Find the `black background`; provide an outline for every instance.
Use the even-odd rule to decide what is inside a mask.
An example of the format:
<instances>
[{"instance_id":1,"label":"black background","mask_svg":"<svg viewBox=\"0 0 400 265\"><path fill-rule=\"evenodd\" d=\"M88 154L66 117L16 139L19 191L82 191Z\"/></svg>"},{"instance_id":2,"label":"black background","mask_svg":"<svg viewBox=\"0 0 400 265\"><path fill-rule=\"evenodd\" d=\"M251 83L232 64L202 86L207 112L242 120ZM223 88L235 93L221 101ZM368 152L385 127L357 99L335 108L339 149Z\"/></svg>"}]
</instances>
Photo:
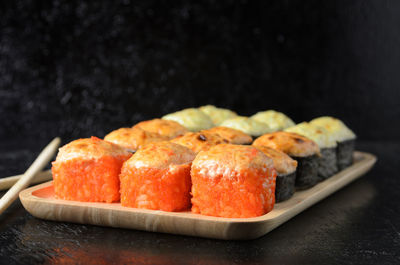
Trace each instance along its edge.
<instances>
[{"instance_id":1,"label":"black background","mask_svg":"<svg viewBox=\"0 0 400 265\"><path fill-rule=\"evenodd\" d=\"M65 143L75 138L96 135L101 137L111 130L181 109L209 103L233 109L243 115L250 115L258 111L272 108L282 111L298 122L322 115L333 115L342 119L358 134L357 149L375 154L379 161L365 176L318 203L261 238L251 241L222 241L147 232L41 220L30 215L17 200L0 217L0 264L39 264L60 263L83 264L159 264L231 264L235 263L258 264L398 264L400 260L400 187L398 155L400 151L400 91L400 1L345 0L341 1L283 1L92 1L15 1L0 1L0 178L23 173L52 138L60 135Z\"/></svg>"},{"instance_id":2,"label":"black background","mask_svg":"<svg viewBox=\"0 0 400 265\"><path fill-rule=\"evenodd\" d=\"M93 135L102 137L109 131L124 126L130 126L141 120L157 117L180 109L209 103L233 109L243 115L250 115L258 111L272 108L282 111L298 122L322 115L332 115L343 119L357 134L361 140L397 140L400 132L399 120L400 114L399 94L400 76L400 1L200 1L126 1L3 1L0 5L0 137L29 137L46 141L58 135L66 140Z\"/></svg>"}]
</instances>

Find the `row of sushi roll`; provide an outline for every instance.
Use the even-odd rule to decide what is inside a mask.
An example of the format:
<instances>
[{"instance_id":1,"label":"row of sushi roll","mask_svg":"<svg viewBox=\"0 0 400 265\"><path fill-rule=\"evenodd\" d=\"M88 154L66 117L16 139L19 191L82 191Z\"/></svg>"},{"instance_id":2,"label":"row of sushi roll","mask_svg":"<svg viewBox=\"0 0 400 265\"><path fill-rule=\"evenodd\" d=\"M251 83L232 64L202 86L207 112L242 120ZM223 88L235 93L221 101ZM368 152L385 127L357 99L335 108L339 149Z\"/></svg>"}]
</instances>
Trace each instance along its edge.
<instances>
[{"instance_id":1,"label":"row of sushi roll","mask_svg":"<svg viewBox=\"0 0 400 265\"><path fill-rule=\"evenodd\" d=\"M93 202L120 202L122 206L167 211L185 211L190 210L194 213L213 216L233 218L256 217L267 213L273 209L275 203L287 200L298 190L309 188L351 165L356 136L343 122L335 118L326 116L297 124L284 114L273 110L259 112L250 117L241 116L230 110L209 105L198 108L189 108L154 119L140 122L129 128L121 128L111 132L102 139L95 137L75 140L60 148L56 159L52 164L53 182L56 197L60 199Z\"/></svg>"}]
</instances>

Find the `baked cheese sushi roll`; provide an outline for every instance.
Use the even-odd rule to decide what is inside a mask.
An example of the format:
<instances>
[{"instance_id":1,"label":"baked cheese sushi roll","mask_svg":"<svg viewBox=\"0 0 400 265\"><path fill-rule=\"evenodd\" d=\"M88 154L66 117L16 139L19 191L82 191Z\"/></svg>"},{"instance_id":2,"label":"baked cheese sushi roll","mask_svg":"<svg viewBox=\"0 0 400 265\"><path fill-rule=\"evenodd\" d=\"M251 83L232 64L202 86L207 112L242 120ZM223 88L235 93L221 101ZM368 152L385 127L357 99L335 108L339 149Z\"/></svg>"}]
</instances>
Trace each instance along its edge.
<instances>
[{"instance_id":1,"label":"baked cheese sushi roll","mask_svg":"<svg viewBox=\"0 0 400 265\"><path fill-rule=\"evenodd\" d=\"M265 111L259 112L250 117L251 118L260 122L266 123L273 131L279 131L284 129L295 125L295 123L289 117L282 113L274 110L269 110Z\"/></svg>"},{"instance_id":2,"label":"baked cheese sushi roll","mask_svg":"<svg viewBox=\"0 0 400 265\"><path fill-rule=\"evenodd\" d=\"M135 151L142 146L148 143L168 140L168 138L160 135L159 134L146 131L139 128L122 128L115 130L105 136L103 140L117 144L126 148L132 151Z\"/></svg>"},{"instance_id":3,"label":"baked cheese sushi roll","mask_svg":"<svg viewBox=\"0 0 400 265\"><path fill-rule=\"evenodd\" d=\"M80 139L71 142L60 148L56 159L52 164L52 169L54 190L56 198L61 199L88 202L118 202L120 199L120 183L119 176L123 162L130 158L131 154L123 148L110 142L104 141L96 137Z\"/></svg>"},{"instance_id":4,"label":"baked cheese sushi roll","mask_svg":"<svg viewBox=\"0 0 400 265\"><path fill-rule=\"evenodd\" d=\"M149 120L140 122L133 126L133 128L139 128L148 132L155 133L167 138L168 139L172 139L178 136L183 135L189 131L184 127L178 123L172 120L154 119L151 120Z\"/></svg>"},{"instance_id":5,"label":"baked cheese sushi roll","mask_svg":"<svg viewBox=\"0 0 400 265\"><path fill-rule=\"evenodd\" d=\"M201 131L199 132L190 132L184 135L171 140L171 142L182 145L190 149L197 154L201 151L203 151L207 150L213 146L216 145L224 143L228 143L228 140L217 134L208 132L209 131Z\"/></svg>"},{"instance_id":6,"label":"baked cheese sushi roll","mask_svg":"<svg viewBox=\"0 0 400 265\"><path fill-rule=\"evenodd\" d=\"M355 148L355 144L356 136L353 131L348 128L341 120L332 117L326 116L324 117L320 117L312 120L310 123L319 126L324 127L334 138L337 142L337 163L339 170L341 170L349 166L353 163L353 153Z\"/></svg>"},{"instance_id":7,"label":"baked cheese sushi roll","mask_svg":"<svg viewBox=\"0 0 400 265\"><path fill-rule=\"evenodd\" d=\"M251 144L252 140L251 136L239 130L221 126L217 126L219 127L214 127L205 131L212 133L217 134L228 140L229 143L236 144Z\"/></svg>"},{"instance_id":8,"label":"baked cheese sushi roll","mask_svg":"<svg viewBox=\"0 0 400 265\"><path fill-rule=\"evenodd\" d=\"M277 203L288 199L294 195L295 189L296 171L297 165L297 161L293 159L289 156L283 152L269 147L263 146L256 146L261 151L267 156L273 160L274 167L277 172L276 183L275 196L275 200Z\"/></svg>"},{"instance_id":9,"label":"baked cheese sushi roll","mask_svg":"<svg viewBox=\"0 0 400 265\"><path fill-rule=\"evenodd\" d=\"M190 201L191 179L190 175L191 163L195 156L194 152L183 146L166 141L150 143L141 148L128 160L123 165L120 176L121 184L121 206L167 211L177 211L188 210L190 207Z\"/></svg>"},{"instance_id":10,"label":"baked cheese sushi roll","mask_svg":"<svg viewBox=\"0 0 400 265\"><path fill-rule=\"evenodd\" d=\"M272 160L255 147L246 145L221 144L212 147L207 151L203 151L198 154L192 164L191 174L192 178L192 212L212 216L234 218L244 218L260 216L265 214L272 210L275 202L275 190L276 170L274 169Z\"/></svg>"},{"instance_id":11,"label":"baked cheese sushi roll","mask_svg":"<svg viewBox=\"0 0 400 265\"><path fill-rule=\"evenodd\" d=\"M275 133L266 134L256 139L253 143L254 146L264 146L279 150L287 154L298 162L295 185L297 189L305 189L314 186L319 181L318 172L318 166L320 154L320 150L317 143L299 134L280 131Z\"/></svg>"},{"instance_id":12,"label":"baked cheese sushi roll","mask_svg":"<svg viewBox=\"0 0 400 265\"><path fill-rule=\"evenodd\" d=\"M212 105L207 105L205 106L199 107L200 110L209 116L214 124L218 126L219 125L224 121L228 119L234 118L234 117L238 116L236 113L228 109L220 108L218 108Z\"/></svg>"},{"instance_id":13,"label":"baked cheese sushi roll","mask_svg":"<svg viewBox=\"0 0 400 265\"><path fill-rule=\"evenodd\" d=\"M209 116L200 110L195 108L189 108L169 114L168 114L162 117L162 119L167 120L172 120L177 122L189 130L195 132L202 130L207 129L214 127L214 124Z\"/></svg>"},{"instance_id":14,"label":"baked cheese sushi roll","mask_svg":"<svg viewBox=\"0 0 400 265\"><path fill-rule=\"evenodd\" d=\"M242 116L238 116L238 117L227 120L224 121L221 125L221 126L239 130L255 138L266 133L272 132L273 130L266 124L250 118Z\"/></svg>"},{"instance_id":15,"label":"baked cheese sushi roll","mask_svg":"<svg viewBox=\"0 0 400 265\"><path fill-rule=\"evenodd\" d=\"M320 148L321 158L320 156L319 163L318 174L321 180L328 178L338 172L337 162L336 151L337 144L334 138L330 136L327 130L322 127L313 125L307 122L303 122L292 127L285 129L285 131L298 133L316 142Z\"/></svg>"}]
</instances>

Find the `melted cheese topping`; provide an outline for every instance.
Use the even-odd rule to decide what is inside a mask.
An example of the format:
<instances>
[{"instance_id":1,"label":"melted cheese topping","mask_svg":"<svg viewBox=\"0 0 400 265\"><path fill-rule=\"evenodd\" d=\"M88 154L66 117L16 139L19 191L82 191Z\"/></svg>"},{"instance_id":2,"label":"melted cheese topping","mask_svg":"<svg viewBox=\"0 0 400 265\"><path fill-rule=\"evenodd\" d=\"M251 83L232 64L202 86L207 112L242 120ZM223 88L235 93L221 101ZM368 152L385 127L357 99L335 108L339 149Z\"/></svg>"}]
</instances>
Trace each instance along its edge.
<instances>
[{"instance_id":1,"label":"melted cheese topping","mask_svg":"<svg viewBox=\"0 0 400 265\"><path fill-rule=\"evenodd\" d=\"M295 124L289 117L284 114L283 113L272 110L266 110L268 111L259 112L250 117L251 118L260 122L266 123L273 131L278 131L295 125Z\"/></svg>"},{"instance_id":2,"label":"melted cheese topping","mask_svg":"<svg viewBox=\"0 0 400 265\"><path fill-rule=\"evenodd\" d=\"M197 154L198 152L207 150L211 148L212 146L217 145L222 143L226 143L229 141L217 134L206 131L201 131L199 132L194 132L196 133L190 132L188 133L183 136L175 138L176 139L171 140L171 142L182 145L190 149Z\"/></svg>"},{"instance_id":3,"label":"melted cheese topping","mask_svg":"<svg viewBox=\"0 0 400 265\"><path fill-rule=\"evenodd\" d=\"M173 143L166 141L161 142L156 142L150 143L144 146L137 151L130 159L125 162L126 165L130 167L140 168L142 167L162 169L170 168L173 169L177 165L188 164L192 162L195 157L195 153L189 149L183 146Z\"/></svg>"},{"instance_id":4,"label":"melted cheese topping","mask_svg":"<svg viewBox=\"0 0 400 265\"><path fill-rule=\"evenodd\" d=\"M306 122L301 122L303 123L300 123L295 126L284 129L286 130L284 131L297 133L306 137L309 138L317 143L320 148L334 148L338 145L337 144L336 140L331 136L325 128L311 124Z\"/></svg>"},{"instance_id":5,"label":"melted cheese topping","mask_svg":"<svg viewBox=\"0 0 400 265\"><path fill-rule=\"evenodd\" d=\"M257 146L257 148L261 151L267 156L273 160L274 166L278 173L283 175L290 174L296 171L297 165L297 161L293 159L289 156L283 152L269 147L263 146Z\"/></svg>"},{"instance_id":6,"label":"melted cheese topping","mask_svg":"<svg viewBox=\"0 0 400 265\"><path fill-rule=\"evenodd\" d=\"M235 118L233 117L239 116L236 113L228 109L220 108L218 108L212 105L207 105L199 108L200 110L209 116L215 125L219 125L224 121L228 119Z\"/></svg>"},{"instance_id":7,"label":"melted cheese topping","mask_svg":"<svg viewBox=\"0 0 400 265\"><path fill-rule=\"evenodd\" d=\"M151 119L153 120L149 120L140 122L133 126L133 128L139 128L146 131L159 134L159 135L167 137L168 139L172 139L178 136L183 135L188 132L188 130L177 122L171 120L155 119Z\"/></svg>"},{"instance_id":8,"label":"melted cheese topping","mask_svg":"<svg viewBox=\"0 0 400 265\"><path fill-rule=\"evenodd\" d=\"M355 139L357 137L356 136L353 131L348 128L341 120L332 117L326 116L322 117L320 117L312 120L310 123L314 125L324 127L332 136L335 140L339 142L349 140Z\"/></svg>"},{"instance_id":9,"label":"melted cheese topping","mask_svg":"<svg viewBox=\"0 0 400 265\"><path fill-rule=\"evenodd\" d=\"M211 178L215 178L221 175L229 178L233 178L238 174L244 173L249 170L262 170L266 171L268 169L273 168L273 161L255 147L242 145L221 144L211 148L207 151L203 151L198 154L192 164L192 168L196 167L199 168L202 175L207 176Z\"/></svg>"},{"instance_id":10,"label":"melted cheese topping","mask_svg":"<svg viewBox=\"0 0 400 265\"><path fill-rule=\"evenodd\" d=\"M167 120L172 120L177 122L183 126L187 129L191 131L198 131L206 129L208 129L214 126L214 125L210 117L203 112L198 109L193 108L189 108L187 109L186 109L163 116L162 119Z\"/></svg>"},{"instance_id":11,"label":"melted cheese topping","mask_svg":"<svg viewBox=\"0 0 400 265\"><path fill-rule=\"evenodd\" d=\"M132 150L136 150L142 146L148 143L168 140L168 138L155 133L148 132L143 130L139 128L121 128L114 131L105 136L104 140L111 142Z\"/></svg>"},{"instance_id":12,"label":"melted cheese topping","mask_svg":"<svg viewBox=\"0 0 400 265\"><path fill-rule=\"evenodd\" d=\"M295 133L284 132L280 131L264 135L256 139L253 143L254 146L264 146L279 150L291 156L300 157L304 157L319 154L320 150L317 144L313 141L305 137Z\"/></svg>"},{"instance_id":13,"label":"melted cheese topping","mask_svg":"<svg viewBox=\"0 0 400 265\"><path fill-rule=\"evenodd\" d=\"M229 141L229 143L236 144L250 144L252 141L252 137L249 135L239 130L221 126L217 126L219 127L214 127L205 131L212 133L217 134Z\"/></svg>"},{"instance_id":14,"label":"melted cheese topping","mask_svg":"<svg viewBox=\"0 0 400 265\"><path fill-rule=\"evenodd\" d=\"M221 126L236 129L253 136L259 136L263 134L268 133L274 131L266 124L247 117L239 116L238 117L227 120L222 123Z\"/></svg>"},{"instance_id":15,"label":"melted cheese topping","mask_svg":"<svg viewBox=\"0 0 400 265\"><path fill-rule=\"evenodd\" d=\"M67 160L76 158L91 159L97 159L106 156L118 157L119 156L129 156L130 154L127 150L117 145L100 139L96 137L90 137L92 138L87 138L75 140L67 144L60 148L56 159L57 162L62 162Z\"/></svg>"}]
</instances>

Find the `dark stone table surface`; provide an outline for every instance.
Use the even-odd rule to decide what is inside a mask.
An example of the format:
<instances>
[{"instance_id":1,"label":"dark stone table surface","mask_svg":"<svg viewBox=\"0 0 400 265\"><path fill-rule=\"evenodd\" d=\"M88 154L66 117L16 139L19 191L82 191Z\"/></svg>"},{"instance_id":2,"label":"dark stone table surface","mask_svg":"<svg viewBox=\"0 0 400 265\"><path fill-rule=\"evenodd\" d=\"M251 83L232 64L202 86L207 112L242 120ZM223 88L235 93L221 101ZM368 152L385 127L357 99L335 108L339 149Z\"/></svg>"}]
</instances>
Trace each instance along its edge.
<instances>
[{"instance_id":1,"label":"dark stone table surface","mask_svg":"<svg viewBox=\"0 0 400 265\"><path fill-rule=\"evenodd\" d=\"M363 177L310 208L259 239L248 241L225 241L121 229L40 220L30 215L17 200L0 218L0 264L158 264L231 264L235 263L258 264L400 264L400 185L399 164L400 142L364 142L360 141L357 150L370 152L378 156L378 161L374 168ZM0 141L0 178L21 173L29 166L46 143L41 140L24 139Z\"/></svg>"}]
</instances>

